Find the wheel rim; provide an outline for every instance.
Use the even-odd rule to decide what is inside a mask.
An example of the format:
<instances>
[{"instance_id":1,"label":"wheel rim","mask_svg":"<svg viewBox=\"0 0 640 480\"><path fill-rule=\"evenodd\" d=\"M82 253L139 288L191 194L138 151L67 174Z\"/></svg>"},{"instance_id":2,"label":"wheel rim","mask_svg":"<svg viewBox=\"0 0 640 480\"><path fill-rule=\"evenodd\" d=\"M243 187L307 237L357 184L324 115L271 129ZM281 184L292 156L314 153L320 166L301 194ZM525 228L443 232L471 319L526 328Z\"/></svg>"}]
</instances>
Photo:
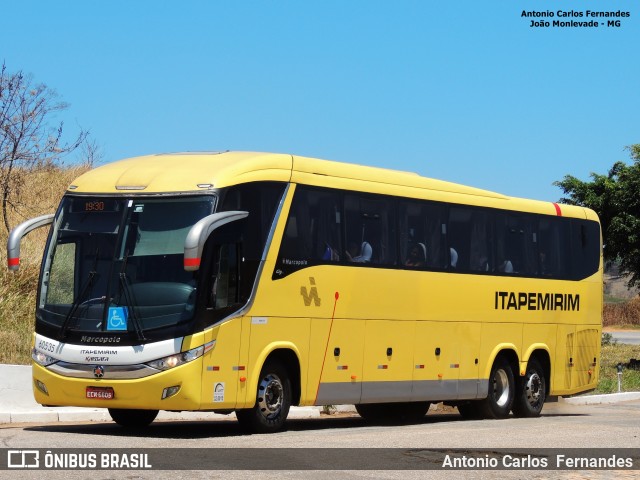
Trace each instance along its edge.
<instances>
[{"instance_id":1,"label":"wheel rim","mask_svg":"<svg viewBox=\"0 0 640 480\"><path fill-rule=\"evenodd\" d=\"M502 369L498 369L495 373L493 380L493 396L497 405L500 407L505 407L508 403L509 398L510 394L510 390L509 379L507 373Z\"/></svg>"},{"instance_id":2,"label":"wheel rim","mask_svg":"<svg viewBox=\"0 0 640 480\"><path fill-rule=\"evenodd\" d=\"M278 415L282 408L284 394L284 390L281 381L277 375L269 374L262 379L258 388L258 403L260 411L265 418L272 418Z\"/></svg>"},{"instance_id":3,"label":"wheel rim","mask_svg":"<svg viewBox=\"0 0 640 480\"><path fill-rule=\"evenodd\" d=\"M535 406L539 403L542 392L542 382L540 377L537 373L533 373L528 379L526 383L526 391L527 399L530 405Z\"/></svg>"}]
</instances>

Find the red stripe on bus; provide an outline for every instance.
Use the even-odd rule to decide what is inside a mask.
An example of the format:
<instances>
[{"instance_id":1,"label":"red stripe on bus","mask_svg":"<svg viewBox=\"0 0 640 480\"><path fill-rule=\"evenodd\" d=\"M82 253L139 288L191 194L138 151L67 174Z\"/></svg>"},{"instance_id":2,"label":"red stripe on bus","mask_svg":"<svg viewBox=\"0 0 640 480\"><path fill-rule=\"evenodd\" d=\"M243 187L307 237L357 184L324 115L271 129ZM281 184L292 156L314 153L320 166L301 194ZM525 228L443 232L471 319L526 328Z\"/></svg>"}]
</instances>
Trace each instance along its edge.
<instances>
[{"instance_id":1,"label":"red stripe on bus","mask_svg":"<svg viewBox=\"0 0 640 480\"><path fill-rule=\"evenodd\" d=\"M553 203L554 206L556 211L557 216L562 216L562 212L560 207L557 203Z\"/></svg>"},{"instance_id":2,"label":"red stripe on bus","mask_svg":"<svg viewBox=\"0 0 640 480\"><path fill-rule=\"evenodd\" d=\"M200 264L200 259L198 258L184 258L184 266L199 266Z\"/></svg>"}]
</instances>

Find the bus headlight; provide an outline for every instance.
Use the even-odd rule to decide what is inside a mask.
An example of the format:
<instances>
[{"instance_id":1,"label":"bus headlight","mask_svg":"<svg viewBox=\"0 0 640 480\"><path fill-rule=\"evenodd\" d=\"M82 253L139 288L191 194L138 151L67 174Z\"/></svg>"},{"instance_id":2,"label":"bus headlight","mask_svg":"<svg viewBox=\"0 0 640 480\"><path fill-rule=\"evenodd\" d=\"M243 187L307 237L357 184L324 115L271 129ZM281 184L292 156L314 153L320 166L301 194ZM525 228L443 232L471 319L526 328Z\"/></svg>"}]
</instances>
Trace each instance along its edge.
<instances>
[{"instance_id":1,"label":"bus headlight","mask_svg":"<svg viewBox=\"0 0 640 480\"><path fill-rule=\"evenodd\" d=\"M32 350L32 359L37 363L42 366L47 366L57 362L57 359L46 354L34 348Z\"/></svg>"},{"instance_id":2,"label":"bus headlight","mask_svg":"<svg viewBox=\"0 0 640 480\"><path fill-rule=\"evenodd\" d=\"M190 362L202 356L204 352L205 347L204 345L190 350L189 351L176 354L152 361L146 363L146 365L159 370L167 370Z\"/></svg>"}]
</instances>

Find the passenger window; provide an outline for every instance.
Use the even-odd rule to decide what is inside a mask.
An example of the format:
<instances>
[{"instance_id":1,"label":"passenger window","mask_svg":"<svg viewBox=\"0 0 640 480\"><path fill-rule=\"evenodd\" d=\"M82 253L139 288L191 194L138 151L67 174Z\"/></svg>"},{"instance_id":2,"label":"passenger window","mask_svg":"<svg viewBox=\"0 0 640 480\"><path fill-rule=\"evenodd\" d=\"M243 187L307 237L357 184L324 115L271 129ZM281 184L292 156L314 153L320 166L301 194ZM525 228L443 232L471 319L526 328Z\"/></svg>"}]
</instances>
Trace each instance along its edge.
<instances>
[{"instance_id":1,"label":"passenger window","mask_svg":"<svg viewBox=\"0 0 640 480\"><path fill-rule=\"evenodd\" d=\"M405 200L400 202L399 210L400 246L400 259L403 266L410 268L442 269L446 264L444 244L443 225L443 215L444 209L441 205L425 202Z\"/></svg>"},{"instance_id":2,"label":"passenger window","mask_svg":"<svg viewBox=\"0 0 640 480\"><path fill-rule=\"evenodd\" d=\"M467 271L470 269L471 249L472 213L471 209L467 208L454 206L450 208L447 229L447 239L449 247L449 263L448 268L460 271Z\"/></svg>"},{"instance_id":3,"label":"passenger window","mask_svg":"<svg viewBox=\"0 0 640 480\"><path fill-rule=\"evenodd\" d=\"M391 200L381 196L377 197L364 195L356 195L350 194L345 196L346 245L345 256L346 262L391 265L396 264L395 225Z\"/></svg>"},{"instance_id":4,"label":"passenger window","mask_svg":"<svg viewBox=\"0 0 640 480\"><path fill-rule=\"evenodd\" d=\"M341 239L341 196L339 192L301 187L297 187L285 229L278 260L278 269L282 272L282 276L307 266L330 262L337 262L343 260L343 249Z\"/></svg>"},{"instance_id":5,"label":"passenger window","mask_svg":"<svg viewBox=\"0 0 640 480\"><path fill-rule=\"evenodd\" d=\"M487 211L477 210L472 212L471 221L470 264L470 270L484 273L493 271L495 266L494 264L492 250L492 239L493 233L491 217Z\"/></svg>"},{"instance_id":6,"label":"passenger window","mask_svg":"<svg viewBox=\"0 0 640 480\"><path fill-rule=\"evenodd\" d=\"M524 275L533 275L537 270L537 263L536 254L537 250L536 239L532 226L532 222L528 216L508 213L499 213L496 217L496 271L504 273L510 273Z\"/></svg>"},{"instance_id":7,"label":"passenger window","mask_svg":"<svg viewBox=\"0 0 640 480\"><path fill-rule=\"evenodd\" d=\"M600 252L600 231L599 226L596 222L583 220L572 219L571 224L571 248L573 256L572 267L572 278L577 280L582 279L594 274L599 268Z\"/></svg>"},{"instance_id":8,"label":"passenger window","mask_svg":"<svg viewBox=\"0 0 640 480\"><path fill-rule=\"evenodd\" d=\"M564 248L567 244L566 237L567 233L566 224L561 218L553 217L541 217L538 224L537 240L538 246L538 262L537 271L538 275L545 277L560 278L567 278L567 267L570 257L570 252Z\"/></svg>"}]
</instances>

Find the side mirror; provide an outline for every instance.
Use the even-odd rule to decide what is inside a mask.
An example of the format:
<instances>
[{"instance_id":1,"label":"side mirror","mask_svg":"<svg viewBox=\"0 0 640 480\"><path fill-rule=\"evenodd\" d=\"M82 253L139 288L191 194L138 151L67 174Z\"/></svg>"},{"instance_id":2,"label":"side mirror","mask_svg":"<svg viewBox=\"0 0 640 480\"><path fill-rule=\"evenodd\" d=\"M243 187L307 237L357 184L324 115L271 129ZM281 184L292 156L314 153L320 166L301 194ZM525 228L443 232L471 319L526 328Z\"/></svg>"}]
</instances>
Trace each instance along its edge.
<instances>
[{"instance_id":1,"label":"side mirror","mask_svg":"<svg viewBox=\"0 0 640 480\"><path fill-rule=\"evenodd\" d=\"M31 219L24 222L19 225L12 230L9 236L7 244L7 255L8 269L14 271L19 270L20 260L20 244L23 237L30 232L35 229L51 224L54 218L54 214L48 214Z\"/></svg>"},{"instance_id":2,"label":"side mirror","mask_svg":"<svg viewBox=\"0 0 640 480\"><path fill-rule=\"evenodd\" d=\"M204 245L206 241L214 230L228 223L248 217L249 213L245 211L227 211L213 214L203 218L194 225L189 232L185 240L184 255L184 269L187 271L195 271L199 269Z\"/></svg>"}]
</instances>

